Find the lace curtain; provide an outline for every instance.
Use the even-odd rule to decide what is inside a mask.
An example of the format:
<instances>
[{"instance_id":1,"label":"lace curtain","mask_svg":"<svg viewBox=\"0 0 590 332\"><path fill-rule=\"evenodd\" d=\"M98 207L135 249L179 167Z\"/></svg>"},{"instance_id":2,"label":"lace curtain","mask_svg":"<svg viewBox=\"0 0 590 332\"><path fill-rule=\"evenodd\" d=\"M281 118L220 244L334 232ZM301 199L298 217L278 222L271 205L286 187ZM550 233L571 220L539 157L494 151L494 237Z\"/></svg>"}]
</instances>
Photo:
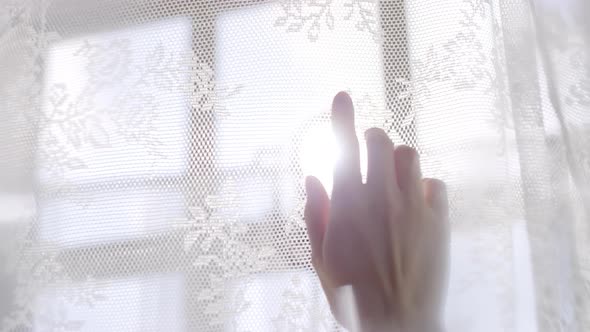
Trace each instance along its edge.
<instances>
[{"instance_id":1,"label":"lace curtain","mask_svg":"<svg viewBox=\"0 0 590 332\"><path fill-rule=\"evenodd\" d=\"M338 148L328 125L331 97L341 89L351 93L357 112L357 133L374 126L384 128L396 143L406 143L419 149L425 176L441 178L448 183L452 226L452 269L446 315L447 331L590 331L590 12L590 4L584 0L121 0L0 0L0 331L338 331L310 263L310 250L303 219L303 176L313 173L330 187L331 168Z\"/></svg>"}]
</instances>

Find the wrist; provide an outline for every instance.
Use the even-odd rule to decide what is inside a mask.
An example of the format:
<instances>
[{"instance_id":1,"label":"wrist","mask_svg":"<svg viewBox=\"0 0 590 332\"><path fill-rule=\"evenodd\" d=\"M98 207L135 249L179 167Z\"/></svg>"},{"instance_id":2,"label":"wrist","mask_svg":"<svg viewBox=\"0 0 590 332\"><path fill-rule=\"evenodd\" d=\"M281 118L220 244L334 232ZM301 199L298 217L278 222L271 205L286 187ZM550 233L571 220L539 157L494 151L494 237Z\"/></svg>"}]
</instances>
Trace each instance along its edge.
<instances>
[{"instance_id":1,"label":"wrist","mask_svg":"<svg viewBox=\"0 0 590 332\"><path fill-rule=\"evenodd\" d=\"M365 322L361 323L361 327L359 332L444 332L443 324L437 321L429 320L424 320L403 324L396 324L395 321L391 321L379 323L371 322Z\"/></svg>"},{"instance_id":2,"label":"wrist","mask_svg":"<svg viewBox=\"0 0 590 332\"><path fill-rule=\"evenodd\" d=\"M443 325L439 323L427 322L420 322L422 323L412 325L398 329L396 332L444 332Z\"/></svg>"},{"instance_id":3,"label":"wrist","mask_svg":"<svg viewBox=\"0 0 590 332\"><path fill-rule=\"evenodd\" d=\"M429 318L426 316L421 317L417 317L413 320L400 325L396 331L397 332L444 332L442 321L439 319L433 318Z\"/></svg>"}]
</instances>

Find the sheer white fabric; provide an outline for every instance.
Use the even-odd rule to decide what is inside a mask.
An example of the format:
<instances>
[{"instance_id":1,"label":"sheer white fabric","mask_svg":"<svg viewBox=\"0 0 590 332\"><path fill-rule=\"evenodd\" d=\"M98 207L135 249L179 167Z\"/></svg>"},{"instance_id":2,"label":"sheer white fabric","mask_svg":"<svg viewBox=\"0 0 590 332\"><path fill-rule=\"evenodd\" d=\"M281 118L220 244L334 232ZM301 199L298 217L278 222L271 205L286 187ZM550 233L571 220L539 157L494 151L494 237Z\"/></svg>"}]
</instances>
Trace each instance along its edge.
<instances>
[{"instance_id":1,"label":"sheer white fabric","mask_svg":"<svg viewBox=\"0 0 590 332\"><path fill-rule=\"evenodd\" d=\"M424 176L441 178L448 183L453 230L451 279L446 314L448 331L590 331L590 5L584 0L223 0L0 0L0 331L338 331L310 263L310 251L303 219L303 176L313 173L330 187L332 163L339 151L328 126L331 97L340 90L349 91L357 108L358 132L374 126L384 128L396 144L409 144L420 150Z\"/></svg>"}]
</instances>

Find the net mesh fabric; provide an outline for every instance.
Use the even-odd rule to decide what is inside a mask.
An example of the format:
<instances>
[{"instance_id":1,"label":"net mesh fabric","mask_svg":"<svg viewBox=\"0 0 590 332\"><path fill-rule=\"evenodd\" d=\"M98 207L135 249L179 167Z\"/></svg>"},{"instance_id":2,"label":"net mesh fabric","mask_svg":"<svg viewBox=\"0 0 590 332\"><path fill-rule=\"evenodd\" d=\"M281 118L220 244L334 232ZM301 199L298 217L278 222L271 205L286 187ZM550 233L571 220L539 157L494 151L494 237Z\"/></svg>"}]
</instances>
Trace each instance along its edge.
<instances>
[{"instance_id":1,"label":"net mesh fabric","mask_svg":"<svg viewBox=\"0 0 590 332\"><path fill-rule=\"evenodd\" d=\"M396 144L409 144L420 151L424 176L441 178L448 184L452 226L452 261L446 324L449 331L584 331L589 329L588 190L590 155L586 146L590 137L588 31L584 17L589 10L583 1L454 0L441 3L421 0L145 1L1 0L0 5L0 209L1 244L0 331L341 331L333 319L310 263L310 250L303 218L305 175L314 174L330 188L332 164L339 146L330 136L329 117L331 98L341 89L349 92L355 104L359 137L370 127L384 128Z\"/></svg>"}]
</instances>

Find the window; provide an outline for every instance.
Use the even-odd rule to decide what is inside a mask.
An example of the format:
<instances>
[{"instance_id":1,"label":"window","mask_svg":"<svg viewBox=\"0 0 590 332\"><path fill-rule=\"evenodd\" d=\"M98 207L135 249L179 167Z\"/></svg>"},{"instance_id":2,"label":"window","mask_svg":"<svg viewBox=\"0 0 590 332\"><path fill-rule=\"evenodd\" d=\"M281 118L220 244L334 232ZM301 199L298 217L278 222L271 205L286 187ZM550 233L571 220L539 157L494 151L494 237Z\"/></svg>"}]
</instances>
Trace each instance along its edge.
<instances>
[{"instance_id":1,"label":"window","mask_svg":"<svg viewBox=\"0 0 590 332\"><path fill-rule=\"evenodd\" d=\"M230 91L238 91L223 104L223 113L217 116L218 135L216 139L219 153L218 167L224 171L238 170L252 174L241 180L240 191L255 190L255 195L245 194L253 199L245 204L258 205L259 209L254 208L252 218L261 221L272 207L268 205L276 194L280 195L284 212L289 213L298 197L293 197L297 181L301 182L303 173L317 175L330 189L332 163L325 158L325 153L335 147L328 122L332 96L342 90L349 90L373 96L374 107L384 109L385 93L381 81L373 79L383 77L379 45L365 33L348 28L345 35L342 31L326 31L319 40L310 44L306 34L293 34L274 28L270 24L278 15L281 5L273 3L222 13L217 20L215 76L219 85ZM364 127L368 126L369 115L361 113L360 122ZM293 151L293 142L304 142L301 151ZM268 173L278 169L283 170L282 175ZM299 160L289 160L294 153L299 156ZM303 77L307 79L296 81L291 77ZM347 60L333 63L334 58ZM353 43L356 48L348 48Z\"/></svg>"},{"instance_id":2,"label":"window","mask_svg":"<svg viewBox=\"0 0 590 332\"><path fill-rule=\"evenodd\" d=\"M42 239L65 246L88 246L115 241L127 240L170 230L170 221L183 215L183 194L177 190L162 190L157 180L181 180L187 169L187 148L184 138L188 132L189 96L187 88L165 87L167 76L181 72L181 58L191 50L191 26L188 20L179 18L160 21L115 31L93 34L56 43L48 50L44 111L45 123L39 132L39 182L45 196L40 208ZM188 73L185 69L186 81L188 86Z\"/></svg>"},{"instance_id":3,"label":"window","mask_svg":"<svg viewBox=\"0 0 590 332\"><path fill-rule=\"evenodd\" d=\"M74 330L82 326L84 331L105 331L112 330L113 326L118 326L126 331L166 331L177 332L186 331L185 311L184 302L186 294L182 276L175 274L158 274L154 275L131 276L115 279L94 280L90 284L86 283L81 285L73 284L63 287L47 290L39 296L35 325L37 328L33 331L47 331L48 326L55 330ZM92 306L86 306L83 301L93 301ZM72 301L63 300L72 298L76 299ZM95 297L99 297L99 301L94 301Z\"/></svg>"},{"instance_id":4,"label":"window","mask_svg":"<svg viewBox=\"0 0 590 332\"><path fill-rule=\"evenodd\" d=\"M403 28L385 33L383 47L352 25L336 26L311 44L305 33L288 33L272 26L282 6L278 3L233 1L225 10L220 8L200 14L172 5L154 15L146 3L145 21L128 23L117 7L95 9L109 12L117 28L106 32L99 19L83 24L73 22L62 40L51 45L47 58L44 112L47 120L39 131L39 182L42 194L39 210L42 242L65 249L61 259L72 276L91 274L96 280L72 280L71 287L46 289L38 300L59 310L59 299L79 288L94 288L107 299L92 311L70 308L67 324L86 321L85 330L103 329L102 323L109 318L128 330L152 328L176 331L198 327L211 316L198 302L198 292L208 281L203 281L193 256L187 255L173 221L188 218L187 206L195 208L207 203L207 197L239 193L234 208L240 211L239 221L252 225L253 233L246 236L255 244L281 242L282 256L292 252L293 260L237 280L226 291L242 293L251 306L236 321L222 322L227 329L251 329L261 316L283 305L275 296L285 293L317 301L319 314L324 312L321 291L306 268L307 257L300 242L291 243L283 225L297 210L302 193L297 191L304 174L318 175L330 190L333 155L323 153L338 146L331 138L328 118L332 95L341 90L353 90L360 133L369 127L390 125L400 133L395 142L416 142L422 146L475 144L493 150L495 146L481 112L495 102L477 92L467 96L452 90L448 81L433 82L430 86L414 87L412 98L407 98L410 73L418 80L422 67L410 68L409 62L391 60L411 56L413 60L425 60L431 38L447 38L457 31L438 29L437 21L449 19L437 12L422 13L416 21L412 7L407 9L407 23L420 38L407 40ZM494 320L502 314L493 287L498 281L489 275L471 289L455 293L449 304L449 320L461 329L474 316L474 331L499 330ZM495 260L470 255L482 239L492 244L495 239L484 232L462 229L454 236L453 277L477 273L470 267L477 258L489 267ZM443 169L473 170L473 164L459 153L451 155L440 149L425 149L425 173L436 173L432 161L437 159ZM526 234L516 224L513 242L518 285L531 284L526 264ZM518 303L525 331L533 310L530 290L525 289ZM293 324L306 325L318 317L300 317L294 322L278 315L266 329ZM48 324L62 324L59 311L36 316L40 331ZM406 114L384 123L384 113L407 111L411 107L422 107L415 119ZM139 321L136 317L155 317L163 309L172 313L165 321ZM404 14L401 1L385 3L381 10ZM436 113L459 109L465 111L446 115L444 124ZM494 171L496 165L483 158L479 164ZM503 182L505 174L490 172L490 176ZM296 152L292 142L304 142ZM457 312L454 308L469 308L469 312ZM483 301L480 306L472 306L474 299ZM491 33L487 24L480 33ZM491 45L483 45L484 51L491 51ZM186 77L168 76L186 72ZM457 107L455 99L466 103ZM457 286L463 279L452 279ZM64 159L68 165L54 163Z\"/></svg>"},{"instance_id":5,"label":"window","mask_svg":"<svg viewBox=\"0 0 590 332\"><path fill-rule=\"evenodd\" d=\"M53 43L48 50L44 75L45 85L37 149L39 196L39 240L42 244L61 249L60 261L71 279L67 286L46 288L38 297L37 305L50 311L36 311L35 328L39 330L83 326L83 330L107 330L115 324L125 330L184 331L187 321L185 314L187 300L186 275L179 270L179 263L157 266L157 255L177 255L169 251L171 238L175 231L174 221L186 217L185 196L182 186L162 187L161 182L185 183L189 167L188 146L190 107L190 73L187 69L192 51L193 28L190 20L180 17L163 18L142 24L113 30L82 34ZM167 319L158 319L164 313Z\"/></svg>"}]
</instances>

